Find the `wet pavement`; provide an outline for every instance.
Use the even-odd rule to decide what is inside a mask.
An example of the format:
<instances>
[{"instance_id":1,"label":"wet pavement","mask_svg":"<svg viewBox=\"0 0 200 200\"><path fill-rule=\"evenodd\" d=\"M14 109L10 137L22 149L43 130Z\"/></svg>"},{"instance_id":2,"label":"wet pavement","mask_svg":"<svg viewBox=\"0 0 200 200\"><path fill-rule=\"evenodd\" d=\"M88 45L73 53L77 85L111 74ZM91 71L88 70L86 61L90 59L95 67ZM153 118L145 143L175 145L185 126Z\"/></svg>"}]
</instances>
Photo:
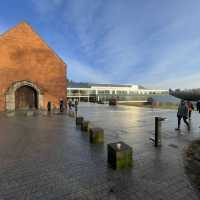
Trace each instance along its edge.
<instances>
[{"instance_id":1,"label":"wet pavement","mask_svg":"<svg viewBox=\"0 0 200 200\"><path fill-rule=\"evenodd\" d=\"M82 132L76 128L74 119L64 115L41 116L23 117L25 116L7 117L0 115L0 200L41 200L52 199L59 200L64 199L68 200L72 199L83 200L87 199L96 200L104 199L117 200L125 199L142 200L176 200L180 199L189 200L200 200L198 192L194 190L184 170L183 160L182 156L183 150L191 141L200 137L200 116L197 112L193 113L191 124L191 130L189 133L182 122L180 133L173 130L177 126L176 111L166 110L155 110L143 108L129 107L110 107L106 105L86 104L79 106L79 114L91 121L94 126L99 126L105 129L105 141L104 145L98 144L90 144L88 134ZM130 169L118 170L114 170L107 166L107 144L113 142L122 141L133 147L133 167ZM167 121L163 122L162 133L162 148L155 148L149 139L154 133L154 116L167 117Z\"/></svg>"}]
</instances>

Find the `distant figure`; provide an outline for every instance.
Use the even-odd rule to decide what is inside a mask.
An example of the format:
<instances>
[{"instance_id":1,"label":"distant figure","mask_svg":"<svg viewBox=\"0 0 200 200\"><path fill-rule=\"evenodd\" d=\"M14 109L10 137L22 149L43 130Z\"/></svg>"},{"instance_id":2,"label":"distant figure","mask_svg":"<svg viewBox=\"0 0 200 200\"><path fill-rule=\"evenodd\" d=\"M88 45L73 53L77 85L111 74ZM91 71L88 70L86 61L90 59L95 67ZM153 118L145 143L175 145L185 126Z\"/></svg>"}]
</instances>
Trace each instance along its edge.
<instances>
[{"instance_id":1,"label":"distant figure","mask_svg":"<svg viewBox=\"0 0 200 200\"><path fill-rule=\"evenodd\" d=\"M76 117L77 117L78 107L78 100L75 100L75 105L74 103Z\"/></svg>"},{"instance_id":2,"label":"distant figure","mask_svg":"<svg viewBox=\"0 0 200 200\"><path fill-rule=\"evenodd\" d=\"M72 99L72 103L71 106L74 107L75 106L74 99Z\"/></svg>"},{"instance_id":3,"label":"distant figure","mask_svg":"<svg viewBox=\"0 0 200 200\"><path fill-rule=\"evenodd\" d=\"M198 100L196 106L198 112L200 113L200 100Z\"/></svg>"},{"instance_id":4,"label":"distant figure","mask_svg":"<svg viewBox=\"0 0 200 200\"><path fill-rule=\"evenodd\" d=\"M188 113L188 108L184 100L181 100L180 104L179 105L177 114L178 122L178 128L174 129L176 130L180 130L181 121L182 117L184 122L187 126L188 128L188 130L190 130L190 126L188 122L187 123Z\"/></svg>"},{"instance_id":5,"label":"distant figure","mask_svg":"<svg viewBox=\"0 0 200 200\"><path fill-rule=\"evenodd\" d=\"M72 101L70 99L68 102L68 106L70 111L72 110Z\"/></svg>"},{"instance_id":6,"label":"distant figure","mask_svg":"<svg viewBox=\"0 0 200 200\"><path fill-rule=\"evenodd\" d=\"M189 101L187 101L187 105L189 114L189 120L191 120L191 114L194 109L193 104Z\"/></svg>"},{"instance_id":7,"label":"distant figure","mask_svg":"<svg viewBox=\"0 0 200 200\"><path fill-rule=\"evenodd\" d=\"M60 103L60 112L63 112L64 110L64 102L61 98Z\"/></svg>"}]
</instances>

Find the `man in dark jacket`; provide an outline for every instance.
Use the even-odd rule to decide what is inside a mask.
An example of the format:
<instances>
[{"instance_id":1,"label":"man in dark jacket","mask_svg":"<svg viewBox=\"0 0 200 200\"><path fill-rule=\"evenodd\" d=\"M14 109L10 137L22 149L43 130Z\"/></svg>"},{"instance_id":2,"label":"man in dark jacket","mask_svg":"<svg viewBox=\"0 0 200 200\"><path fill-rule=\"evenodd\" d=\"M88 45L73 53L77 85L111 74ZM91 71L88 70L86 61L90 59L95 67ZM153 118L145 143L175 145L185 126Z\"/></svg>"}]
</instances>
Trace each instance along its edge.
<instances>
[{"instance_id":1,"label":"man in dark jacket","mask_svg":"<svg viewBox=\"0 0 200 200\"><path fill-rule=\"evenodd\" d=\"M75 100L75 105L74 103L76 117L77 117L78 107L78 100Z\"/></svg>"},{"instance_id":2,"label":"man in dark jacket","mask_svg":"<svg viewBox=\"0 0 200 200\"><path fill-rule=\"evenodd\" d=\"M60 103L60 112L63 112L64 110L64 102L61 98Z\"/></svg>"},{"instance_id":3,"label":"man in dark jacket","mask_svg":"<svg viewBox=\"0 0 200 200\"><path fill-rule=\"evenodd\" d=\"M200 100L198 100L196 106L198 112L200 113Z\"/></svg>"},{"instance_id":4,"label":"man in dark jacket","mask_svg":"<svg viewBox=\"0 0 200 200\"><path fill-rule=\"evenodd\" d=\"M190 130L190 126L188 122L187 123L188 113L188 108L184 100L181 100L180 104L179 105L177 114L178 122L178 128L176 128L176 130L180 130L181 121L182 117L184 122L187 126L188 128L188 130Z\"/></svg>"}]
</instances>

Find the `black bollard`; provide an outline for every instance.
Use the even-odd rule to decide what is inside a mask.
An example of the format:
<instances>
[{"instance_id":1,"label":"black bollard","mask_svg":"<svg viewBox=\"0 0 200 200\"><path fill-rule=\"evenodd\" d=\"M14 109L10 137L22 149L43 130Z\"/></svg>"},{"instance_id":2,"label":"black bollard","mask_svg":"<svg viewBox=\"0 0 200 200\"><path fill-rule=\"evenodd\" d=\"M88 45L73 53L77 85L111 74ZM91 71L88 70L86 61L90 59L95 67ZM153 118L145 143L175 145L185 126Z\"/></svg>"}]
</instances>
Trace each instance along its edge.
<instances>
[{"instance_id":1,"label":"black bollard","mask_svg":"<svg viewBox=\"0 0 200 200\"><path fill-rule=\"evenodd\" d=\"M155 147L161 146L161 122L165 120L167 118L155 117Z\"/></svg>"},{"instance_id":2,"label":"black bollard","mask_svg":"<svg viewBox=\"0 0 200 200\"><path fill-rule=\"evenodd\" d=\"M51 103L52 102L48 101L47 108L48 112L51 112Z\"/></svg>"}]
</instances>

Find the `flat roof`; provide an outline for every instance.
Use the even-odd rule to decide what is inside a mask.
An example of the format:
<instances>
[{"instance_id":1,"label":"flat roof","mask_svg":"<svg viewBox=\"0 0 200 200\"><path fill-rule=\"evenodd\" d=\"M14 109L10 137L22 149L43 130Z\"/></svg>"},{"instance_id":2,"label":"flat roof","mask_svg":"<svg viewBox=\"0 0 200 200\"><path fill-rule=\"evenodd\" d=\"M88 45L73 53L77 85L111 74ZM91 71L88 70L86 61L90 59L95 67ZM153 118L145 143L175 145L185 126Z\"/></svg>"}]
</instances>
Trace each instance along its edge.
<instances>
[{"instance_id":1,"label":"flat roof","mask_svg":"<svg viewBox=\"0 0 200 200\"><path fill-rule=\"evenodd\" d=\"M68 88L84 88L99 87L129 87L136 86L138 85L134 85L126 84L128 85L122 84L104 84L88 83L83 83L69 82L68 84Z\"/></svg>"}]
</instances>

